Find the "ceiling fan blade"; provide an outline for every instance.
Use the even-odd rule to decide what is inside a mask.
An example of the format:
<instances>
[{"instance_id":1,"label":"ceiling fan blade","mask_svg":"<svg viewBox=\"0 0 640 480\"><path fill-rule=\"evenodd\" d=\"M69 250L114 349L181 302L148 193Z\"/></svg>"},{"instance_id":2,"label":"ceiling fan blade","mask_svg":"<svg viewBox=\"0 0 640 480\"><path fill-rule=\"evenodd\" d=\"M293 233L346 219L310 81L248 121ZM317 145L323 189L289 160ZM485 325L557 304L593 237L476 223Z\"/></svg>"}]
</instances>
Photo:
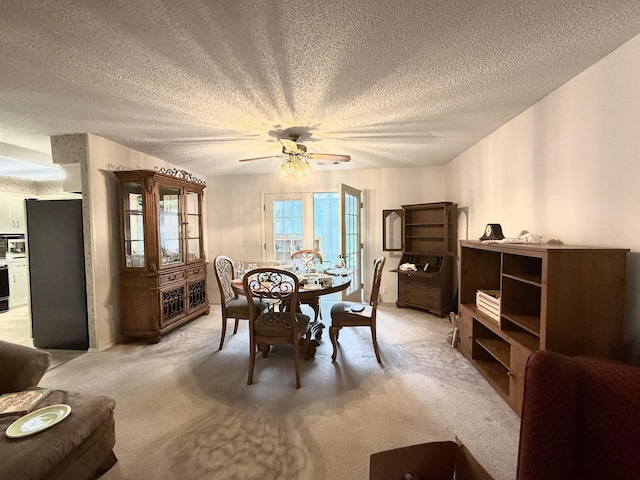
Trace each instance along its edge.
<instances>
[{"instance_id":1,"label":"ceiling fan blade","mask_svg":"<svg viewBox=\"0 0 640 480\"><path fill-rule=\"evenodd\" d=\"M322 160L336 162L347 162L352 158L348 155L334 154L310 153L309 153L305 156L314 160Z\"/></svg>"},{"instance_id":2,"label":"ceiling fan blade","mask_svg":"<svg viewBox=\"0 0 640 480\"><path fill-rule=\"evenodd\" d=\"M287 139L279 139L279 140L282 144L284 148L284 152L287 153L301 153L301 151L298 146L294 141Z\"/></svg>"},{"instance_id":3,"label":"ceiling fan blade","mask_svg":"<svg viewBox=\"0 0 640 480\"><path fill-rule=\"evenodd\" d=\"M282 155L274 155L270 156L260 157L244 159L239 160L239 162L245 162L259 160L277 158L282 158Z\"/></svg>"}]
</instances>

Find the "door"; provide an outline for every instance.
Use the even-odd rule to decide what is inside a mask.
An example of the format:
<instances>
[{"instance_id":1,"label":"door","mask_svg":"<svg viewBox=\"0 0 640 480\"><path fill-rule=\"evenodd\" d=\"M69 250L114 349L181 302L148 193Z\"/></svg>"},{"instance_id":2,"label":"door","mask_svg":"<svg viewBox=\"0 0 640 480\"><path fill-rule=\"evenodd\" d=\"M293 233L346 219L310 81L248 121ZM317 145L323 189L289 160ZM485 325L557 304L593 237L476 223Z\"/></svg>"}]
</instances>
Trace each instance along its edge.
<instances>
[{"instance_id":1,"label":"door","mask_svg":"<svg viewBox=\"0 0 640 480\"><path fill-rule=\"evenodd\" d=\"M360 302L363 298L363 276L362 265L363 261L362 222L362 212L363 208L362 191L356 189L344 184L340 184L339 192L340 196L340 248L347 268L352 271L351 284L349 288L343 292L343 300L352 301Z\"/></svg>"},{"instance_id":2,"label":"door","mask_svg":"<svg viewBox=\"0 0 640 480\"><path fill-rule=\"evenodd\" d=\"M180 189L175 187L171 187L160 184L158 188L157 201L158 201L159 223L160 261L160 266L163 267L174 264L179 264L184 262L182 247L183 245L182 237L183 233L182 207L181 203L182 197L182 193Z\"/></svg>"}]
</instances>

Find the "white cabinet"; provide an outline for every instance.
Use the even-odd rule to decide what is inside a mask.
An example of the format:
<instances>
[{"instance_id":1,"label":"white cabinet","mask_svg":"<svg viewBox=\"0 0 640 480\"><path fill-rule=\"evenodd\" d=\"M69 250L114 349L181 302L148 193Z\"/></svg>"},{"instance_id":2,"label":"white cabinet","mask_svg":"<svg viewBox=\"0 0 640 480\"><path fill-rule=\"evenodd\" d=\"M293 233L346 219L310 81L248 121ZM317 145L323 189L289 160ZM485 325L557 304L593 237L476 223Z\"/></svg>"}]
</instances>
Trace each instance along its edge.
<instances>
[{"instance_id":1,"label":"white cabinet","mask_svg":"<svg viewBox=\"0 0 640 480\"><path fill-rule=\"evenodd\" d=\"M25 233L26 227L25 200L33 197L20 194L0 192L0 233Z\"/></svg>"},{"instance_id":2,"label":"white cabinet","mask_svg":"<svg viewBox=\"0 0 640 480\"><path fill-rule=\"evenodd\" d=\"M13 260L8 262L9 286L9 308L11 308L28 303L29 295L29 283L27 262L26 259L20 259L18 260Z\"/></svg>"}]
</instances>

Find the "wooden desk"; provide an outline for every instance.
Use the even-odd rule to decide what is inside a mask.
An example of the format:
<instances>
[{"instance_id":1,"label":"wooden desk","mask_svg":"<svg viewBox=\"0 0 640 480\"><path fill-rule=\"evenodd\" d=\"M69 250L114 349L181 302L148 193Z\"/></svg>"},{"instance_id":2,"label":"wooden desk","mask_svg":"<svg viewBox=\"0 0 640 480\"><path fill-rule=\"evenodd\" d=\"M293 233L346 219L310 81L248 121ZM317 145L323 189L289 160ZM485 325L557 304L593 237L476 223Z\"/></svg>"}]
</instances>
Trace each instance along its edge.
<instances>
[{"instance_id":1,"label":"wooden desk","mask_svg":"<svg viewBox=\"0 0 640 480\"><path fill-rule=\"evenodd\" d=\"M315 298L345 290L350 286L351 280L351 276L346 276L340 277L334 276L332 285L329 287L325 287L318 289L306 289L304 284L300 285L298 292L298 300L311 300ZM325 327L323 323L319 321L312 321L310 330L312 339L309 343L309 356L314 357L316 349L320 342L323 330ZM238 278L231 281L233 289L239 294L244 295L242 280ZM300 310L299 304L297 309Z\"/></svg>"}]
</instances>

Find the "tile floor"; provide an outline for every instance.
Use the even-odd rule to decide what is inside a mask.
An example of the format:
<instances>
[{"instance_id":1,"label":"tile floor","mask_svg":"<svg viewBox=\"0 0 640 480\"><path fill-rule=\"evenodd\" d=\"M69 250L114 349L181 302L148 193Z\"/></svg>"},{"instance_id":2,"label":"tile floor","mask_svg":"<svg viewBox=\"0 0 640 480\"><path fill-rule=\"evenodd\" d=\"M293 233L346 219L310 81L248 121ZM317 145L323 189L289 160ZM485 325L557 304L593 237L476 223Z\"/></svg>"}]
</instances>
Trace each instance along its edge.
<instances>
[{"instance_id":1,"label":"tile floor","mask_svg":"<svg viewBox=\"0 0 640 480\"><path fill-rule=\"evenodd\" d=\"M0 313L0 340L12 343L33 347L30 322L29 309L28 305L17 306L5 312Z\"/></svg>"},{"instance_id":2,"label":"tile floor","mask_svg":"<svg viewBox=\"0 0 640 480\"><path fill-rule=\"evenodd\" d=\"M34 347L31 335L31 327L29 305L22 305L11 309L0 314L0 340L30 347ZM86 352L84 351L53 349L42 349L51 353L52 357L51 363L49 369L52 369Z\"/></svg>"}]
</instances>

